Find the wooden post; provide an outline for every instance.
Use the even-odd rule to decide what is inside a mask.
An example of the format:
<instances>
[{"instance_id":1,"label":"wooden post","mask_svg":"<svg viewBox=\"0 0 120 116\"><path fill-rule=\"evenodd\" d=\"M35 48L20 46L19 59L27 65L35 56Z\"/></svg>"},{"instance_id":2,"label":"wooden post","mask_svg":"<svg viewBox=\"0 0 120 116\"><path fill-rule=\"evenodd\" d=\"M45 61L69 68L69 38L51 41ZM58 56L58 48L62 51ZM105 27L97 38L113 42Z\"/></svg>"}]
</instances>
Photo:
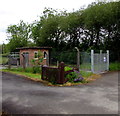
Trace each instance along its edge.
<instances>
[{"instance_id":1,"label":"wooden post","mask_svg":"<svg viewBox=\"0 0 120 116\"><path fill-rule=\"evenodd\" d=\"M58 82L59 84L63 84L65 79L64 78L64 66L65 68L64 62L62 62L58 65L60 66L58 67L60 71L59 74Z\"/></svg>"}]
</instances>

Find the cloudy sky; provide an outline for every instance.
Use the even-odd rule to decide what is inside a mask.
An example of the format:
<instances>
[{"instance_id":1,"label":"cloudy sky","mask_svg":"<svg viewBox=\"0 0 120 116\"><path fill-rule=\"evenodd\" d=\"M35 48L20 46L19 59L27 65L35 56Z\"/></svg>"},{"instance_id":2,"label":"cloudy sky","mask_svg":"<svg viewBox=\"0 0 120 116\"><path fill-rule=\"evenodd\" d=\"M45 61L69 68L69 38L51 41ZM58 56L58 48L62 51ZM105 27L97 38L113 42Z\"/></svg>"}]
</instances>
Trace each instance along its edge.
<instances>
[{"instance_id":1,"label":"cloudy sky","mask_svg":"<svg viewBox=\"0 0 120 116\"><path fill-rule=\"evenodd\" d=\"M18 24L22 19L25 22L31 23L35 20L37 20L39 16L40 16L46 6L47 8L49 7L55 9L64 10L64 9L70 12L74 10L72 9L77 10L81 7L85 5L86 6L91 3L95 1L96 0L2 0L0 4L0 44L5 43L7 43L6 38L7 40L7 37L6 30L8 26L14 24Z\"/></svg>"}]
</instances>

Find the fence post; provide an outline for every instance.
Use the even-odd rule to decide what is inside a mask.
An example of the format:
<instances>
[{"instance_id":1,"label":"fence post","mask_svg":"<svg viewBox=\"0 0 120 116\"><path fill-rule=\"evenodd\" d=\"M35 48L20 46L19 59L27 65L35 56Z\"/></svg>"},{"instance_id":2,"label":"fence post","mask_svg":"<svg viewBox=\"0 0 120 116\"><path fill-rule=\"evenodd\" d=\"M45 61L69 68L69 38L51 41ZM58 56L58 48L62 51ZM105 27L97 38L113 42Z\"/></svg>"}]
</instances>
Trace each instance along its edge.
<instances>
[{"instance_id":1,"label":"fence post","mask_svg":"<svg viewBox=\"0 0 120 116\"><path fill-rule=\"evenodd\" d=\"M9 58L8 61L8 69L11 69L11 55L9 55L8 58Z\"/></svg>"},{"instance_id":2,"label":"fence post","mask_svg":"<svg viewBox=\"0 0 120 116\"><path fill-rule=\"evenodd\" d=\"M76 46L75 48L77 51L77 66L79 72L80 70L80 52L78 48Z\"/></svg>"},{"instance_id":3,"label":"fence post","mask_svg":"<svg viewBox=\"0 0 120 116\"><path fill-rule=\"evenodd\" d=\"M109 71L109 50L107 50L107 71Z\"/></svg>"},{"instance_id":4,"label":"fence post","mask_svg":"<svg viewBox=\"0 0 120 116\"><path fill-rule=\"evenodd\" d=\"M17 57L17 67L19 67L19 59Z\"/></svg>"},{"instance_id":5,"label":"fence post","mask_svg":"<svg viewBox=\"0 0 120 116\"><path fill-rule=\"evenodd\" d=\"M65 71L64 73L64 66L65 68L64 62L62 62L58 65L60 66L58 67L60 71L59 72L59 79L58 80L59 84L63 84L65 79L64 80L64 75Z\"/></svg>"},{"instance_id":6,"label":"fence post","mask_svg":"<svg viewBox=\"0 0 120 116\"><path fill-rule=\"evenodd\" d=\"M100 71L103 71L102 66L102 50L100 50L100 64L99 62L100 66L98 67L100 67Z\"/></svg>"},{"instance_id":7,"label":"fence post","mask_svg":"<svg viewBox=\"0 0 120 116\"><path fill-rule=\"evenodd\" d=\"M94 50L91 50L91 70L94 74Z\"/></svg>"}]
</instances>

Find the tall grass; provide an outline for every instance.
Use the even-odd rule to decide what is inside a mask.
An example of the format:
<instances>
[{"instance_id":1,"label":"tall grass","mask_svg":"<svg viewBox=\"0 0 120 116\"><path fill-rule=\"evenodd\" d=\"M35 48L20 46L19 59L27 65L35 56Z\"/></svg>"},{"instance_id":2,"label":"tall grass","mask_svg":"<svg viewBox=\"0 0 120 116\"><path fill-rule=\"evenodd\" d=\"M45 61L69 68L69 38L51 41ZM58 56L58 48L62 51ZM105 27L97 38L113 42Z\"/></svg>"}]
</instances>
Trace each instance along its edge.
<instances>
[{"instance_id":1,"label":"tall grass","mask_svg":"<svg viewBox=\"0 0 120 116\"><path fill-rule=\"evenodd\" d=\"M80 69L89 70L91 70L91 63L82 63L84 64L80 64Z\"/></svg>"},{"instance_id":2,"label":"tall grass","mask_svg":"<svg viewBox=\"0 0 120 116\"><path fill-rule=\"evenodd\" d=\"M116 71L120 70L120 62L112 62L114 63L110 63L109 70L112 71Z\"/></svg>"},{"instance_id":3,"label":"tall grass","mask_svg":"<svg viewBox=\"0 0 120 116\"><path fill-rule=\"evenodd\" d=\"M80 74L84 77L88 77L92 75L94 73L85 71L80 71Z\"/></svg>"}]
</instances>

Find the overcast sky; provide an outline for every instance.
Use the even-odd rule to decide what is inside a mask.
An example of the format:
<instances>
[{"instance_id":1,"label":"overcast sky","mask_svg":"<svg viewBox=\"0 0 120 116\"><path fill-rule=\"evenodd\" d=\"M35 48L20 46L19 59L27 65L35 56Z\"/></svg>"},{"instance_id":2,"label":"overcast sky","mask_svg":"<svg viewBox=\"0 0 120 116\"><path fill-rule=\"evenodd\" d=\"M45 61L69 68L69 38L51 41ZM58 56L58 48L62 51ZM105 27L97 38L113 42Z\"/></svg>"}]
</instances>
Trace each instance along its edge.
<instances>
[{"instance_id":1,"label":"overcast sky","mask_svg":"<svg viewBox=\"0 0 120 116\"><path fill-rule=\"evenodd\" d=\"M7 37L6 30L8 26L14 24L18 24L22 19L25 22L31 23L35 20L37 20L39 16L40 16L46 6L47 8L49 7L55 9L64 10L64 9L70 12L74 10L72 9L77 10L81 7L85 5L86 6L91 3L95 1L96 0L2 0L0 4L0 44L5 43L7 43L6 38L7 40Z\"/></svg>"}]
</instances>

